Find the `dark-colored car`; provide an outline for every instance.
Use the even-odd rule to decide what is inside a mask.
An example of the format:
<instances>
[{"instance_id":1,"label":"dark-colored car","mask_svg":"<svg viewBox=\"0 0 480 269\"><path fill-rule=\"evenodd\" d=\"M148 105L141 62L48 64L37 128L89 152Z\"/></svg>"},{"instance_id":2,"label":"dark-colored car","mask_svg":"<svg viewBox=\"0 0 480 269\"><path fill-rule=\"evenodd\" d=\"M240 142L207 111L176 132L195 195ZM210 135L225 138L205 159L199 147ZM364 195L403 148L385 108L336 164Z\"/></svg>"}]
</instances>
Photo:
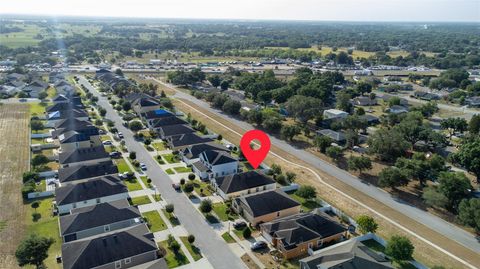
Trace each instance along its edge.
<instances>
[{"instance_id":1,"label":"dark-colored car","mask_svg":"<svg viewBox=\"0 0 480 269\"><path fill-rule=\"evenodd\" d=\"M240 230L244 229L247 225L246 222L242 221L237 221L239 222L235 222L233 225L233 226L236 230Z\"/></svg>"},{"instance_id":2,"label":"dark-colored car","mask_svg":"<svg viewBox=\"0 0 480 269\"><path fill-rule=\"evenodd\" d=\"M109 154L111 158L119 158L121 157L121 153L117 151L114 151Z\"/></svg>"},{"instance_id":3,"label":"dark-colored car","mask_svg":"<svg viewBox=\"0 0 480 269\"><path fill-rule=\"evenodd\" d=\"M172 186L176 191L180 191L181 189L181 188L180 184L174 183L173 182Z\"/></svg>"},{"instance_id":4,"label":"dark-colored car","mask_svg":"<svg viewBox=\"0 0 480 269\"><path fill-rule=\"evenodd\" d=\"M251 250L253 251L263 249L268 247L267 243L263 241L258 241L254 242L251 246Z\"/></svg>"}]
</instances>

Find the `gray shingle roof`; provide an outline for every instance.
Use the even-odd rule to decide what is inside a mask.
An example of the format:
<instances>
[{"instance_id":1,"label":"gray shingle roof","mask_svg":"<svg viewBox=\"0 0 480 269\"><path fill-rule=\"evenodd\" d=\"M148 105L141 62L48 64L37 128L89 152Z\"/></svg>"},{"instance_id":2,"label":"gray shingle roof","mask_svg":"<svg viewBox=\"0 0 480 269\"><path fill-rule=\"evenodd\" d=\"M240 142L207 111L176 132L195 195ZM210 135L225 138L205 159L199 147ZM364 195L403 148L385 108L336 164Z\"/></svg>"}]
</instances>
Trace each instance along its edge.
<instances>
[{"instance_id":1,"label":"gray shingle roof","mask_svg":"<svg viewBox=\"0 0 480 269\"><path fill-rule=\"evenodd\" d=\"M286 249L290 249L295 248L298 244L318 238L318 240L339 234L345 232L346 228L323 213L318 212L317 214L313 213L304 213L298 214L262 224L261 225L265 232L274 237L279 238L282 242Z\"/></svg>"},{"instance_id":2,"label":"gray shingle roof","mask_svg":"<svg viewBox=\"0 0 480 269\"><path fill-rule=\"evenodd\" d=\"M101 162L95 164L85 165L76 165L64 168L60 168L58 172L58 178L61 183L68 182L105 175L113 174L117 174L118 170L117 166L113 164L111 160L107 161Z\"/></svg>"},{"instance_id":3,"label":"gray shingle roof","mask_svg":"<svg viewBox=\"0 0 480 269\"><path fill-rule=\"evenodd\" d=\"M235 199L238 203L254 217L262 216L268 214L276 212L290 208L295 207L300 205L299 203L291 198L281 190L273 190L247 195Z\"/></svg>"},{"instance_id":4,"label":"gray shingle roof","mask_svg":"<svg viewBox=\"0 0 480 269\"><path fill-rule=\"evenodd\" d=\"M275 183L275 181L265 175L255 171L246 172L220 177L215 178L216 183L223 192L227 194L258 187L267 185Z\"/></svg>"},{"instance_id":5,"label":"gray shingle roof","mask_svg":"<svg viewBox=\"0 0 480 269\"><path fill-rule=\"evenodd\" d=\"M206 150L200 154L200 158L201 158L207 162L212 165L217 165L235 162L238 162L238 160L230 155L230 154L224 151L210 150Z\"/></svg>"},{"instance_id":6,"label":"gray shingle roof","mask_svg":"<svg viewBox=\"0 0 480 269\"><path fill-rule=\"evenodd\" d=\"M87 181L76 183L72 183L66 184L60 187L55 189L55 198L58 205L68 204L88 200L109 196L117 194L124 193L128 192L127 187L125 185L117 175L109 175L90 179Z\"/></svg>"},{"instance_id":7,"label":"gray shingle roof","mask_svg":"<svg viewBox=\"0 0 480 269\"><path fill-rule=\"evenodd\" d=\"M172 148L175 148L203 143L212 142L213 140L209 138L203 138L193 133L189 133L185 134L173 136L168 137L167 140L169 144Z\"/></svg>"},{"instance_id":8,"label":"gray shingle roof","mask_svg":"<svg viewBox=\"0 0 480 269\"><path fill-rule=\"evenodd\" d=\"M225 146L218 144L214 142L209 142L211 143L198 144L187 147L186 148L182 150L185 157L192 159L198 158L201 153L207 150L212 150L223 151L228 152L229 151Z\"/></svg>"},{"instance_id":9,"label":"gray shingle roof","mask_svg":"<svg viewBox=\"0 0 480 269\"><path fill-rule=\"evenodd\" d=\"M137 207L130 206L126 199L114 202L97 204L93 206L77 209L70 215L60 216L60 230L62 235L73 233L118 222L142 217Z\"/></svg>"},{"instance_id":10,"label":"gray shingle roof","mask_svg":"<svg viewBox=\"0 0 480 269\"><path fill-rule=\"evenodd\" d=\"M171 136L174 135L178 135L182 134L191 133L195 132L195 130L185 124L177 124L175 125L170 125L159 128L159 132L165 137Z\"/></svg>"},{"instance_id":11,"label":"gray shingle roof","mask_svg":"<svg viewBox=\"0 0 480 269\"><path fill-rule=\"evenodd\" d=\"M158 119L154 119L151 125L154 128L158 128L164 126L180 124L187 124L187 122L175 116L169 116L171 117L166 117Z\"/></svg>"},{"instance_id":12,"label":"gray shingle roof","mask_svg":"<svg viewBox=\"0 0 480 269\"><path fill-rule=\"evenodd\" d=\"M59 155L59 163L62 164L66 164L79 162L100 159L107 158L110 156L109 155L105 150L103 146L97 146L99 147L83 148L79 148L75 150L71 151L61 152Z\"/></svg>"},{"instance_id":13,"label":"gray shingle roof","mask_svg":"<svg viewBox=\"0 0 480 269\"><path fill-rule=\"evenodd\" d=\"M62 247L63 269L81 269L97 267L102 265L107 264L130 257L157 250L157 246L153 240L153 235L148 230L145 224L141 224L136 226L98 237L75 241L63 244Z\"/></svg>"}]
</instances>

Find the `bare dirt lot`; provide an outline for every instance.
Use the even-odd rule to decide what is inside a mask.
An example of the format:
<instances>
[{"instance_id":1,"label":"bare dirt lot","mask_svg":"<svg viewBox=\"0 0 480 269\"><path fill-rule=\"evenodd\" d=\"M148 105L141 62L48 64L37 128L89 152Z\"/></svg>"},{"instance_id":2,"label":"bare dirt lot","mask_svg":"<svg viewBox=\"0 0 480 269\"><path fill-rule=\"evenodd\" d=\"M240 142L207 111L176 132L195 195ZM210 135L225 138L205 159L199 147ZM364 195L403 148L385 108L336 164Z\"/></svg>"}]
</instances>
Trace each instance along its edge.
<instances>
[{"instance_id":1,"label":"bare dirt lot","mask_svg":"<svg viewBox=\"0 0 480 269\"><path fill-rule=\"evenodd\" d=\"M21 195L22 179L21 180L22 173L28 169L29 165L29 106L25 104L2 104L0 108L0 142L0 239L0 268L4 269L18 268L14 254L15 250L18 244L22 239L26 230L26 226L24 222L27 210L23 203Z\"/></svg>"}]
</instances>

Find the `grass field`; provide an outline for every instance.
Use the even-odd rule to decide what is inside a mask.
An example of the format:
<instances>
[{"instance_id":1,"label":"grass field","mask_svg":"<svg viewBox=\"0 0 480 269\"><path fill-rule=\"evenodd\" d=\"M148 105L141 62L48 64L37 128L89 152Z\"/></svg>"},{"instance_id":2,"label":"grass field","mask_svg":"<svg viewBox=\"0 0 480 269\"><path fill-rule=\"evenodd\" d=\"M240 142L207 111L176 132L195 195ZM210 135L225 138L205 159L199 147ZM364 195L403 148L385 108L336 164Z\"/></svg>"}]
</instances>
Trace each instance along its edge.
<instances>
[{"instance_id":1,"label":"grass field","mask_svg":"<svg viewBox=\"0 0 480 269\"><path fill-rule=\"evenodd\" d=\"M175 174L174 170L170 168L166 169L165 171L168 175L172 175Z\"/></svg>"},{"instance_id":2,"label":"grass field","mask_svg":"<svg viewBox=\"0 0 480 269\"><path fill-rule=\"evenodd\" d=\"M179 163L179 159L178 161L173 154L164 154L166 155L162 155L162 158L167 162L171 164L174 163Z\"/></svg>"},{"instance_id":3,"label":"grass field","mask_svg":"<svg viewBox=\"0 0 480 269\"><path fill-rule=\"evenodd\" d=\"M188 167L174 167L173 169L178 173L187 173L192 172L192 169Z\"/></svg>"},{"instance_id":4,"label":"grass field","mask_svg":"<svg viewBox=\"0 0 480 269\"><path fill-rule=\"evenodd\" d=\"M227 205L224 203L214 203L213 206L213 210L217 216L218 216L221 221L235 220L239 216L235 214L227 214L226 209L227 211Z\"/></svg>"},{"instance_id":5,"label":"grass field","mask_svg":"<svg viewBox=\"0 0 480 269\"><path fill-rule=\"evenodd\" d=\"M166 256L164 257L166 261L169 268L174 268L183 265L188 264L189 262L187 258L181 249L179 250L177 254L176 255L173 251L172 252L168 246L166 239L165 241L158 242L158 246L164 248L166 251Z\"/></svg>"},{"instance_id":6,"label":"grass field","mask_svg":"<svg viewBox=\"0 0 480 269\"><path fill-rule=\"evenodd\" d=\"M155 142L153 143L152 144L153 148L158 151L160 151L165 150L165 146L164 146L163 142Z\"/></svg>"},{"instance_id":7,"label":"grass field","mask_svg":"<svg viewBox=\"0 0 480 269\"><path fill-rule=\"evenodd\" d=\"M141 185L136 178L131 178L133 179L129 179L122 181L126 184L128 191L134 191L141 190L143 189Z\"/></svg>"},{"instance_id":8,"label":"grass field","mask_svg":"<svg viewBox=\"0 0 480 269\"><path fill-rule=\"evenodd\" d=\"M228 243L235 243L235 239L227 232L226 231L223 235L222 233L222 238Z\"/></svg>"},{"instance_id":9,"label":"grass field","mask_svg":"<svg viewBox=\"0 0 480 269\"><path fill-rule=\"evenodd\" d=\"M311 211L316 208L321 207L321 205L320 201L316 199L308 200L305 199L299 196L294 193L289 193L289 196L301 204L301 207L305 213Z\"/></svg>"},{"instance_id":10,"label":"grass field","mask_svg":"<svg viewBox=\"0 0 480 269\"><path fill-rule=\"evenodd\" d=\"M167 229L167 226L163 220L160 215L157 211L148 211L150 212L145 212L141 214L146 218L151 232L156 232L161 231Z\"/></svg>"},{"instance_id":11,"label":"grass field","mask_svg":"<svg viewBox=\"0 0 480 269\"><path fill-rule=\"evenodd\" d=\"M144 195L146 196L142 196L131 198L131 204L134 205L142 205L151 203L151 202L148 196Z\"/></svg>"},{"instance_id":12,"label":"grass field","mask_svg":"<svg viewBox=\"0 0 480 269\"><path fill-rule=\"evenodd\" d=\"M211 196L213 193L212 187L207 183L199 180L195 180L194 183L194 191L199 195L203 197L206 196Z\"/></svg>"},{"instance_id":13,"label":"grass field","mask_svg":"<svg viewBox=\"0 0 480 269\"><path fill-rule=\"evenodd\" d=\"M119 173L130 172L131 172L131 170L125 160L122 158L123 159L118 159L114 160L114 161L118 168L119 172Z\"/></svg>"},{"instance_id":14,"label":"grass field","mask_svg":"<svg viewBox=\"0 0 480 269\"><path fill-rule=\"evenodd\" d=\"M18 268L14 254L19 242L23 239L27 232L28 220L32 218L29 212L29 206L23 204L23 200L21 194L22 183L21 178L23 172L28 170L29 166L29 106L26 104L4 104L0 106L0 134L2 138L0 141L0 174L0 268Z\"/></svg>"},{"instance_id":15,"label":"grass field","mask_svg":"<svg viewBox=\"0 0 480 269\"><path fill-rule=\"evenodd\" d=\"M39 103L31 103L29 104L30 108L29 110L31 115L43 115L45 112L46 107L50 104L43 102Z\"/></svg>"},{"instance_id":16,"label":"grass field","mask_svg":"<svg viewBox=\"0 0 480 269\"><path fill-rule=\"evenodd\" d=\"M194 245L190 244L188 241L187 237L183 236L179 238L181 239L181 240L193 258L195 262L196 261L202 258L202 256L199 248Z\"/></svg>"}]
</instances>

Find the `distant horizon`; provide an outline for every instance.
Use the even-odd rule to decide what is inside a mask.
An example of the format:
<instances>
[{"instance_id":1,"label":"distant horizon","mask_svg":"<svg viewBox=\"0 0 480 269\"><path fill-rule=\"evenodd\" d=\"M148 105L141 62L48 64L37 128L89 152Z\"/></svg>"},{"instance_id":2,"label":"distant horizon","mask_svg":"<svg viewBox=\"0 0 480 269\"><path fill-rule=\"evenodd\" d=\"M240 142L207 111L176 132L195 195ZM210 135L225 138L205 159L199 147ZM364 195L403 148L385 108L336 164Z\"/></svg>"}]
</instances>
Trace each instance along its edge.
<instances>
[{"instance_id":1,"label":"distant horizon","mask_svg":"<svg viewBox=\"0 0 480 269\"><path fill-rule=\"evenodd\" d=\"M220 21L243 22L292 22L306 23L310 22L315 23L386 23L419 23L423 24L428 23L428 24L441 23L446 24L450 23L454 24L456 23L463 24L461 23L470 24L480 24L480 20L476 21L459 20L457 21L450 20L440 21L433 21L397 20L336 20L292 19L262 19L228 18L199 18L191 17L193 18L183 17L145 17L123 16L106 16L96 15L92 16L86 15L51 14L5 13L0 13L0 20L11 19L52 19L57 18L80 19L85 19L114 20L134 20L138 21L145 20L152 20L193 21L197 20L202 21Z\"/></svg>"},{"instance_id":2,"label":"distant horizon","mask_svg":"<svg viewBox=\"0 0 480 269\"><path fill-rule=\"evenodd\" d=\"M462 22L473 23L480 22L480 1L476 0L241 0L175 0L118 0L114 1L104 0L66 0L62 1L48 0L17 0L13 1L0 1L0 16L11 15L56 17L60 16L65 17L135 19L175 19L208 20L285 21L328 22L422 22L426 23L443 22Z\"/></svg>"}]
</instances>

